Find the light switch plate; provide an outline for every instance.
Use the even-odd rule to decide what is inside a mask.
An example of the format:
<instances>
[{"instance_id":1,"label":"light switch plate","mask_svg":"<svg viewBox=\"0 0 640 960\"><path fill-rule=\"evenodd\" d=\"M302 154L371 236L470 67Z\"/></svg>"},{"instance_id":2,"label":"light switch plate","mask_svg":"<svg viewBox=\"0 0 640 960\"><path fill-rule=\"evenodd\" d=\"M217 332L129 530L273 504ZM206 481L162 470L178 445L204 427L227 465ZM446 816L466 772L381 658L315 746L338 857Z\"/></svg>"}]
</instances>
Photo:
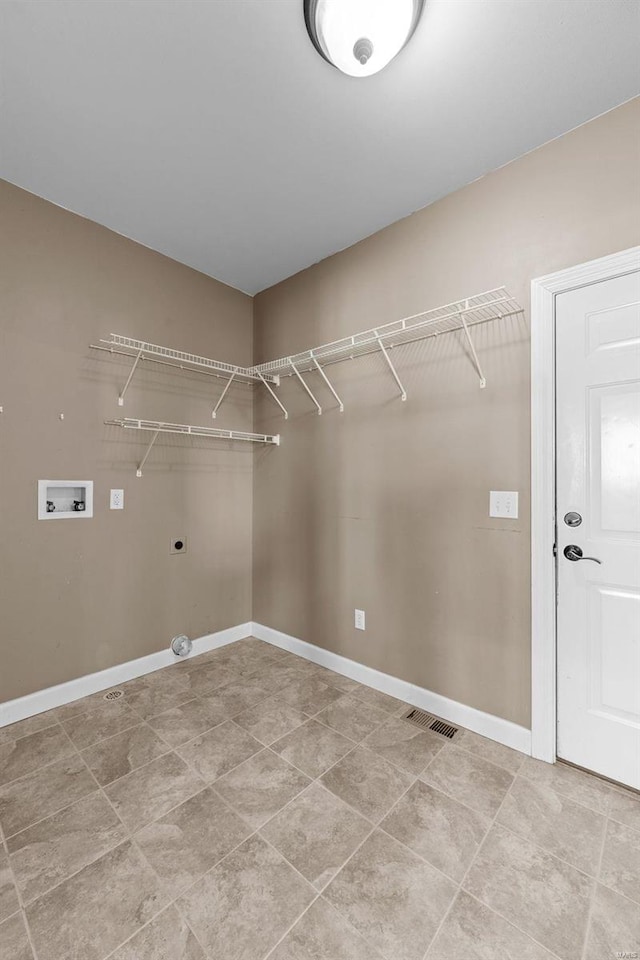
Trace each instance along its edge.
<instances>
[{"instance_id":1,"label":"light switch plate","mask_svg":"<svg viewBox=\"0 0 640 960\"><path fill-rule=\"evenodd\" d=\"M518 519L518 491L490 491L490 500L489 513L490 517L513 519Z\"/></svg>"},{"instance_id":2,"label":"light switch plate","mask_svg":"<svg viewBox=\"0 0 640 960\"><path fill-rule=\"evenodd\" d=\"M124 490L120 489L110 489L110 510L120 510L124 509Z\"/></svg>"},{"instance_id":3,"label":"light switch plate","mask_svg":"<svg viewBox=\"0 0 640 960\"><path fill-rule=\"evenodd\" d=\"M361 630L365 630L365 611L363 610L355 609L355 618L354 620L355 628Z\"/></svg>"}]
</instances>

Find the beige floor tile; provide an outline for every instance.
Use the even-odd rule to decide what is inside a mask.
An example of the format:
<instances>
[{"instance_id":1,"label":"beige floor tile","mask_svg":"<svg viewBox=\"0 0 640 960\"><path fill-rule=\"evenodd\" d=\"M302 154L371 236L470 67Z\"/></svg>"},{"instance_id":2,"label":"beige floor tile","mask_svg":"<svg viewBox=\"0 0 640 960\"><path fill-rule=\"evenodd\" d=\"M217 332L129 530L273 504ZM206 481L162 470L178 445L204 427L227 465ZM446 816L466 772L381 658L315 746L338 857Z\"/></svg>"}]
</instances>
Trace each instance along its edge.
<instances>
[{"instance_id":1,"label":"beige floor tile","mask_svg":"<svg viewBox=\"0 0 640 960\"><path fill-rule=\"evenodd\" d=\"M465 889L514 924L563 960L576 960L580 955L585 936L590 896L593 888L593 881L570 865L498 826L493 826L464 883Z\"/></svg>"},{"instance_id":2,"label":"beige floor tile","mask_svg":"<svg viewBox=\"0 0 640 960\"><path fill-rule=\"evenodd\" d=\"M423 781L429 783L463 803L490 817L495 815L513 781L513 775L506 770L456 747L452 744L447 744L420 776Z\"/></svg>"},{"instance_id":3,"label":"beige floor tile","mask_svg":"<svg viewBox=\"0 0 640 960\"><path fill-rule=\"evenodd\" d=\"M66 720L108 705L115 707L121 706L123 700L109 701L105 701L105 695L109 689L115 689L115 688L108 688L106 689L71 702L54 709L49 713L57 719L61 723ZM126 683L116 688L123 690L126 688Z\"/></svg>"},{"instance_id":4,"label":"beige floor tile","mask_svg":"<svg viewBox=\"0 0 640 960\"><path fill-rule=\"evenodd\" d=\"M174 906L170 906L162 912L114 953L109 960L207 960L206 956L193 934Z\"/></svg>"},{"instance_id":5,"label":"beige floor tile","mask_svg":"<svg viewBox=\"0 0 640 960\"><path fill-rule=\"evenodd\" d=\"M73 754L73 747L63 730L58 726L53 726L41 731L33 733L18 740L8 742L0 746L0 785L4 784L25 776L45 765Z\"/></svg>"},{"instance_id":6,"label":"beige floor tile","mask_svg":"<svg viewBox=\"0 0 640 960\"><path fill-rule=\"evenodd\" d=\"M0 845L0 921L4 920L16 912L20 906L9 863L9 859L2 845Z\"/></svg>"},{"instance_id":7,"label":"beige floor tile","mask_svg":"<svg viewBox=\"0 0 640 960\"><path fill-rule=\"evenodd\" d=\"M600 882L623 895L640 903L640 832L611 820L607 823L607 829L600 873Z\"/></svg>"},{"instance_id":8,"label":"beige floor tile","mask_svg":"<svg viewBox=\"0 0 640 960\"><path fill-rule=\"evenodd\" d=\"M312 719L272 744L272 749L293 765L314 779L318 777L354 748L354 743L335 731Z\"/></svg>"},{"instance_id":9,"label":"beige floor tile","mask_svg":"<svg viewBox=\"0 0 640 960\"><path fill-rule=\"evenodd\" d=\"M640 795L633 794L616 790L611 790L608 813L609 817L634 829L640 832Z\"/></svg>"},{"instance_id":10,"label":"beige floor tile","mask_svg":"<svg viewBox=\"0 0 640 960\"><path fill-rule=\"evenodd\" d=\"M32 901L83 867L92 862L126 839L126 830L103 795L96 791L71 806L15 835L7 841L11 863L24 903Z\"/></svg>"},{"instance_id":11,"label":"beige floor tile","mask_svg":"<svg viewBox=\"0 0 640 960\"><path fill-rule=\"evenodd\" d=\"M443 747L443 739L437 735L421 730L401 719L392 718L368 736L362 745L412 774L418 775Z\"/></svg>"},{"instance_id":12,"label":"beige floor tile","mask_svg":"<svg viewBox=\"0 0 640 960\"><path fill-rule=\"evenodd\" d=\"M226 714L221 708L210 702L195 698L180 705L174 707L150 719L149 726L165 741L173 747L181 745L223 722L226 718Z\"/></svg>"},{"instance_id":13,"label":"beige floor tile","mask_svg":"<svg viewBox=\"0 0 640 960\"><path fill-rule=\"evenodd\" d=\"M149 824L135 835L136 842L150 863L162 879L167 882L167 891L174 897L191 885L249 835L251 829L208 787L189 799L153 823Z\"/></svg>"},{"instance_id":14,"label":"beige floor tile","mask_svg":"<svg viewBox=\"0 0 640 960\"><path fill-rule=\"evenodd\" d=\"M362 747L358 747L323 775L321 779L325 786L368 819L375 822L382 818L411 784L414 778L405 772L400 770L383 758Z\"/></svg>"},{"instance_id":15,"label":"beige floor tile","mask_svg":"<svg viewBox=\"0 0 640 960\"><path fill-rule=\"evenodd\" d=\"M640 911L636 903L597 883L593 902L584 960L619 960L623 957L631 958L640 951Z\"/></svg>"},{"instance_id":16,"label":"beige floor tile","mask_svg":"<svg viewBox=\"0 0 640 960\"><path fill-rule=\"evenodd\" d=\"M262 750L263 746L240 727L231 721L227 721L177 749L177 753L192 766L205 781L212 782L254 754Z\"/></svg>"},{"instance_id":17,"label":"beige floor tile","mask_svg":"<svg viewBox=\"0 0 640 960\"><path fill-rule=\"evenodd\" d=\"M235 721L264 745L269 745L305 722L309 718L303 712L293 707L280 697L276 695L252 707L235 717Z\"/></svg>"},{"instance_id":18,"label":"beige floor tile","mask_svg":"<svg viewBox=\"0 0 640 960\"><path fill-rule=\"evenodd\" d=\"M253 836L198 881L179 901L180 910L210 957L222 960L262 960L300 916L315 896L315 891L277 852L257 836Z\"/></svg>"},{"instance_id":19,"label":"beige floor tile","mask_svg":"<svg viewBox=\"0 0 640 960\"><path fill-rule=\"evenodd\" d=\"M291 705L310 715L314 715L342 696L341 692L323 682L312 677L292 684L281 692L281 697Z\"/></svg>"},{"instance_id":20,"label":"beige floor tile","mask_svg":"<svg viewBox=\"0 0 640 960\"><path fill-rule=\"evenodd\" d=\"M280 692L292 685L291 684L313 679L313 673L307 664L302 662L282 664L278 662L272 662L261 666L252 674L253 681L272 694Z\"/></svg>"},{"instance_id":21,"label":"beige floor tile","mask_svg":"<svg viewBox=\"0 0 640 960\"><path fill-rule=\"evenodd\" d=\"M368 941L386 957L395 960L422 960L429 945L456 892L456 886L398 842L380 831L376 831L362 845L325 891L325 897Z\"/></svg>"},{"instance_id":22,"label":"beige floor tile","mask_svg":"<svg viewBox=\"0 0 640 960\"><path fill-rule=\"evenodd\" d=\"M352 695L345 695L318 714L316 719L357 743L362 740L389 719L388 714L381 710L364 704Z\"/></svg>"},{"instance_id":23,"label":"beige floor tile","mask_svg":"<svg viewBox=\"0 0 640 960\"><path fill-rule=\"evenodd\" d=\"M58 723L48 712L33 716L9 725L0 728L0 745L10 742L40 731Z\"/></svg>"},{"instance_id":24,"label":"beige floor tile","mask_svg":"<svg viewBox=\"0 0 640 960\"><path fill-rule=\"evenodd\" d=\"M452 799L429 785L417 781L400 800L379 826L450 877L460 882L473 858L476 854L490 826L489 819Z\"/></svg>"},{"instance_id":25,"label":"beige floor tile","mask_svg":"<svg viewBox=\"0 0 640 960\"><path fill-rule=\"evenodd\" d=\"M139 691L126 694L126 702L141 718L147 720L173 707L192 699L194 695L192 691L181 687L166 687L162 685L155 686L143 686Z\"/></svg>"},{"instance_id":26,"label":"beige floor tile","mask_svg":"<svg viewBox=\"0 0 640 960\"><path fill-rule=\"evenodd\" d=\"M481 758L503 767L511 773L516 774L522 766L525 758L524 754L494 741L467 730L462 730L455 740L455 744Z\"/></svg>"},{"instance_id":27,"label":"beige floor tile","mask_svg":"<svg viewBox=\"0 0 640 960\"><path fill-rule=\"evenodd\" d=\"M612 788L605 782L595 777L561 762L552 764L526 757L520 771L520 775L545 784L557 792L602 814L607 814Z\"/></svg>"},{"instance_id":28,"label":"beige floor tile","mask_svg":"<svg viewBox=\"0 0 640 960\"><path fill-rule=\"evenodd\" d=\"M203 695L203 699L222 711L230 717L242 712L251 706L265 699L270 695L270 691L262 686L254 679L241 679L226 684L207 695Z\"/></svg>"},{"instance_id":29,"label":"beige floor tile","mask_svg":"<svg viewBox=\"0 0 640 960\"><path fill-rule=\"evenodd\" d=\"M238 679L239 673L235 668L225 663L214 663L205 664L198 670L192 670L187 674L188 688L193 696L211 693L222 686Z\"/></svg>"},{"instance_id":30,"label":"beige floor tile","mask_svg":"<svg viewBox=\"0 0 640 960\"><path fill-rule=\"evenodd\" d=\"M243 763L215 782L215 789L254 829L258 829L303 790L310 782L308 778L281 758L269 750L264 750Z\"/></svg>"},{"instance_id":31,"label":"beige floor tile","mask_svg":"<svg viewBox=\"0 0 640 960\"><path fill-rule=\"evenodd\" d=\"M179 757L174 754L167 754L159 758L108 785L104 789L119 816L132 832L164 814L170 809L192 796L204 786L202 779Z\"/></svg>"},{"instance_id":32,"label":"beige floor tile","mask_svg":"<svg viewBox=\"0 0 640 960\"><path fill-rule=\"evenodd\" d=\"M82 751L82 757L100 784L105 785L127 774L170 750L169 746L146 724L142 723L94 745Z\"/></svg>"},{"instance_id":33,"label":"beige floor tile","mask_svg":"<svg viewBox=\"0 0 640 960\"><path fill-rule=\"evenodd\" d=\"M190 685L188 676L169 667L165 667L124 683L120 687L127 697L135 693L152 690L179 691Z\"/></svg>"},{"instance_id":34,"label":"beige floor tile","mask_svg":"<svg viewBox=\"0 0 640 960\"><path fill-rule=\"evenodd\" d=\"M27 918L39 960L101 960L161 910L167 899L158 879L131 842L127 841L83 869L26 908Z\"/></svg>"},{"instance_id":35,"label":"beige floor tile","mask_svg":"<svg viewBox=\"0 0 640 960\"><path fill-rule=\"evenodd\" d=\"M33 955L30 945L22 913L18 913L0 924L0 960L33 960Z\"/></svg>"},{"instance_id":36,"label":"beige floor tile","mask_svg":"<svg viewBox=\"0 0 640 960\"><path fill-rule=\"evenodd\" d=\"M517 777L498 814L497 821L523 837L543 847L551 853L589 874L595 875L597 871L606 821L603 816L564 797L543 784Z\"/></svg>"},{"instance_id":37,"label":"beige floor tile","mask_svg":"<svg viewBox=\"0 0 640 960\"><path fill-rule=\"evenodd\" d=\"M554 956L542 946L465 892L461 891L427 954L426 960L554 960Z\"/></svg>"},{"instance_id":38,"label":"beige floor tile","mask_svg":"<svg viewBox=\"0 0 640 960\"><path fill-rule=\"evenodd\" d=\"M382 956L370 946L350 924L327 902L322 898L318 898L308 909L289 933L269 956L269 960L383 960Z\"/></svg>"},{"instance_id":39,"label":"beige floor tile","mask_svg":"<svg viewBox=\"0 0 640 960\"><path fill-rule=\"evenodd\" d=\"M369 705L390 714L396 714L400 709L404 707L408 709L409 705L400 700L386 694L371 687L360 684L354 694L356 698Z\"/></svg>"},{"instance_id":40,"label":"beige floor tile","mask_svg":"<svg viewBox=\"0 0 640 960\"><path fill-rule=\"evenodd\" d=\"M95 790L96 783L83 761L75 753L71 756L41 768L34 773L6 785L0 788L0 824L7 837L52 814Z\"/></svg>"},{"instance_id":41,"label":"beige floor tile","mask_svg":"<svg viewBox=\"0 0 640 960\"><path fill-rule=\"evenodd\" d=\"M371 831L371 825L338 798L315 782L262 828L261 833L297 870L319 890L323 888L344 864L347 859Z\"/></svg>"},{"instance_id":42,"label":"beige floor tile","mask_svg":"<svg viewBox=\"0 0 640 960\"><path fill-rule=\"evenodd\" d=\"M64 721L62 726L77 748L81 750L140 723L140 718L131 708L127 702L122 701L117 703L106 703L89 712Z\"/></svg>"}]
</instances>

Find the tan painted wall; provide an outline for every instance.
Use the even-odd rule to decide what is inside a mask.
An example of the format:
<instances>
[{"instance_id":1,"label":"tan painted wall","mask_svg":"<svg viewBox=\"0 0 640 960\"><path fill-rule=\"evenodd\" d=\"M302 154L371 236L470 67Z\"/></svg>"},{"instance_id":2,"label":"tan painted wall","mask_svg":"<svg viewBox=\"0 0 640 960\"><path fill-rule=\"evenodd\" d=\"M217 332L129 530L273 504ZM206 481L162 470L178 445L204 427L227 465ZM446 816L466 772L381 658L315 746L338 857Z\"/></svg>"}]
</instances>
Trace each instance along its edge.
<instances>
[{"instance_id":1,"label":"tan painted wall","mask_svg":"<svg viewBox=\"0 0 640 960\"><path fill-rule=\"evenodd\" d=\"M528 726L530 721L529 308L530 279L640 243L640 100L631 102L259 295L254 303L256 360L293 352L504 284L526 307L525 316L479 329L478 346L489 384L482 392L458 335L397 350L395 358L410 395L402 404L380 356L332 367L332 375L347 407L343 416L331 409L318 418L298 385L287 379L281 392L293 415L284 423L267 397L259 402L257 425L282 432L282 447L258 452L254 477L254 619L480 709ZM520 520L490 520L487 497L491 488L520 490ZM354 607L366 609L367 631L353 629ZM333 401L316 377L313 382L329 408Z\"/></svg>"},{"instance_id":2,"label":"tan painted wall","mask_svg":"<svg viewBox=\"0 0 640 960\"><path fill-rule=\"evenodd\" d=\"M165 648L177 632L197 636L251 619L251 507L252 449L228 450L225 443L161 437L140 480L134 473L146 436L104 426L103 419L125 415L211 425L211 401L222 389L222 381L155 368L136 376L123 408L117 407L117 394L131 364L88 350L88 344L113 331L245 364L252 352L252 303L249 297L5 183L0 183L0 401L5 411L0 417L0 701ZM36 479L94 479L95 518L43 522L36 519ZM216 423L251 429L251 401L249 388L233 387ZM110 487L125 489L125 511L110 512L107 505ZM186 534L188 554L169 556L169 539Z\"/></svg>"}]
</instances>

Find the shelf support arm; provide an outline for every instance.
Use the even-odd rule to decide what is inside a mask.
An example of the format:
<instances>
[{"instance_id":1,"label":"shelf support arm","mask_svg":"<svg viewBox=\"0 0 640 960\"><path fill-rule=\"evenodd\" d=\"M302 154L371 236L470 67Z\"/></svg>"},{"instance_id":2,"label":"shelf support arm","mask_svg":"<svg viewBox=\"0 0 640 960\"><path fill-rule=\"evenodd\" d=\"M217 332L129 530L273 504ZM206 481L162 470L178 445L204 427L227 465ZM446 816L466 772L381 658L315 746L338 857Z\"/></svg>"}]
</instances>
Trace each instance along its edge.
<instances>
[{"instance_id":1,"label":"shelf support arm","mask_svg":"<svg viewBox=\"0 0 640 960\"><path fill-rule=\"evenodd\" d=\"M479 385L482 390L486 387L486 380L467 324L464 314L460 313L459 315L463 330L467 340L479 378Z\"/></svg>"},{"instance_id":2,"label":"shelf support arm","mask_svg":"<svg viewBox=\"0 0 640 960\"><path fill-rule=\"evenodd\" d=\"M161 430L156 430L152 438L142 459L137 468L136 473L136 477L142 477L142 471L145 464L148 458L152 448Z\"/></svg>"},{"instance_id":3,"label":"shelf support arm","mask_svg":"<svg viewBox=\"0 0 640 960\"><path fill-rule=\"evenodd\" d=\"M288 361L293 371L316 407L319 415L322 415L322 408L316 398L296 367L292 359L289 356Z\"/></svg>"},{"instance_id":4,"label":"shelf support arm","mask_svg":"<svg viewBox=\"0 0 640 960\"><path fill-rule=\"evenodd\" d=\"M233 372L226 384L221 395L216 404L212 412L212 418L216 419L218 410L224 399L230 387L238 372L239 367L236 367Z\"/></svg>"},{"instance_id":5,"label":"shelf support arm","mask_svg":"<svg viewBox=\"0 0 640 960\"><path fill-rule=\"evenodd\" d=\"M275 392L259 370L256 370L257 375L261 381L267 389L278 406L280 407L283 412L285 421L288 418L288 413L286 409L282 403L277 396Z\"/></svg>"},{"instance_id":6,"label":"shelf support arm","mask_svg":"<svg viewBox=\"0 0 640 960\"><path fill-rule=\"evenodd\" d=\"M336 391L321 366L313 355L310 356L316 368L322 377L324 381L338 403L340 412L344 412L344 405Z\"/></svg>"},{"instance_id":7,"label":"shelf support arm","mask_svg":"<svg viewBox=\"0 0 640 960\"><path fill-rule=\"evenodd\" d=\"M407 396L406 391L400 379L385 347L379 336L377 336L377 341L381 351L397 384L400 391L401 400L406 402Z\"/></svg>"},{"instance_id":8,"label":"shelf support arm","mask_svg":"<svg viewBox=\"0 0 640 960\"><path fill-rule=\"evenodd\" d=\"M143 353L142 347L138 352L136 356L131 370L124 386L122 389L118 398L118 406L124 406L124 398L126 393Z\"/></svg>"}]
</instances>

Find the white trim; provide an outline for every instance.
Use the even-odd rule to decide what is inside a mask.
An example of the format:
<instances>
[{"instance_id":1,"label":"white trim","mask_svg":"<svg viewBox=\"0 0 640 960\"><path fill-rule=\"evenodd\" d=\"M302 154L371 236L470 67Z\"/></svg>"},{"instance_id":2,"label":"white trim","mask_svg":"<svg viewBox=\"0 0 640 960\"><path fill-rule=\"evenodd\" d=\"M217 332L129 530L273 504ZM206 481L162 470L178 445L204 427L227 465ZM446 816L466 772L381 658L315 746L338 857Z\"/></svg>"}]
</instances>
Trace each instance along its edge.
<instances>
[{"instance_id":1,"label":"white trim","mask_svg":"<svg viewBox=\"0 0 640 960\"><path fill-rule=\"evenodd\" d=\"M92 674L77 678L0 704L0 728L119 684L166 667L188 658L177 658L168 648L146 656L117 665ZM246 623L195 639L189 658L251 636L252 623Z\"/></svg>"},{"instance_id":2,"label":"white trim","mask_svg":"<svg viewBox=\"0 0 640 960\"><path fill-rule=\"evenodd\" d=\"M529 730L509 721L455 701L416 685L366 666L345 657L257 623L252 623L252 636L286 650L349 678L433 713L444 719L529 755L531 739Z\"/></svg>"},{"instance_id":3,"label":"white trim","mask_svg":"<svg viewBox=\"0 0 640 960\"><path fill-rule=\"evenodd\" d=\"M556 755L556 567L553 552L555 535L555 297L562 293L637 270L640 264L640 246L632 248L533 280L531 284L531 548L532 632L532 715L531 748L533 757L555 763Z\"/></svg>"}]
</instances>

